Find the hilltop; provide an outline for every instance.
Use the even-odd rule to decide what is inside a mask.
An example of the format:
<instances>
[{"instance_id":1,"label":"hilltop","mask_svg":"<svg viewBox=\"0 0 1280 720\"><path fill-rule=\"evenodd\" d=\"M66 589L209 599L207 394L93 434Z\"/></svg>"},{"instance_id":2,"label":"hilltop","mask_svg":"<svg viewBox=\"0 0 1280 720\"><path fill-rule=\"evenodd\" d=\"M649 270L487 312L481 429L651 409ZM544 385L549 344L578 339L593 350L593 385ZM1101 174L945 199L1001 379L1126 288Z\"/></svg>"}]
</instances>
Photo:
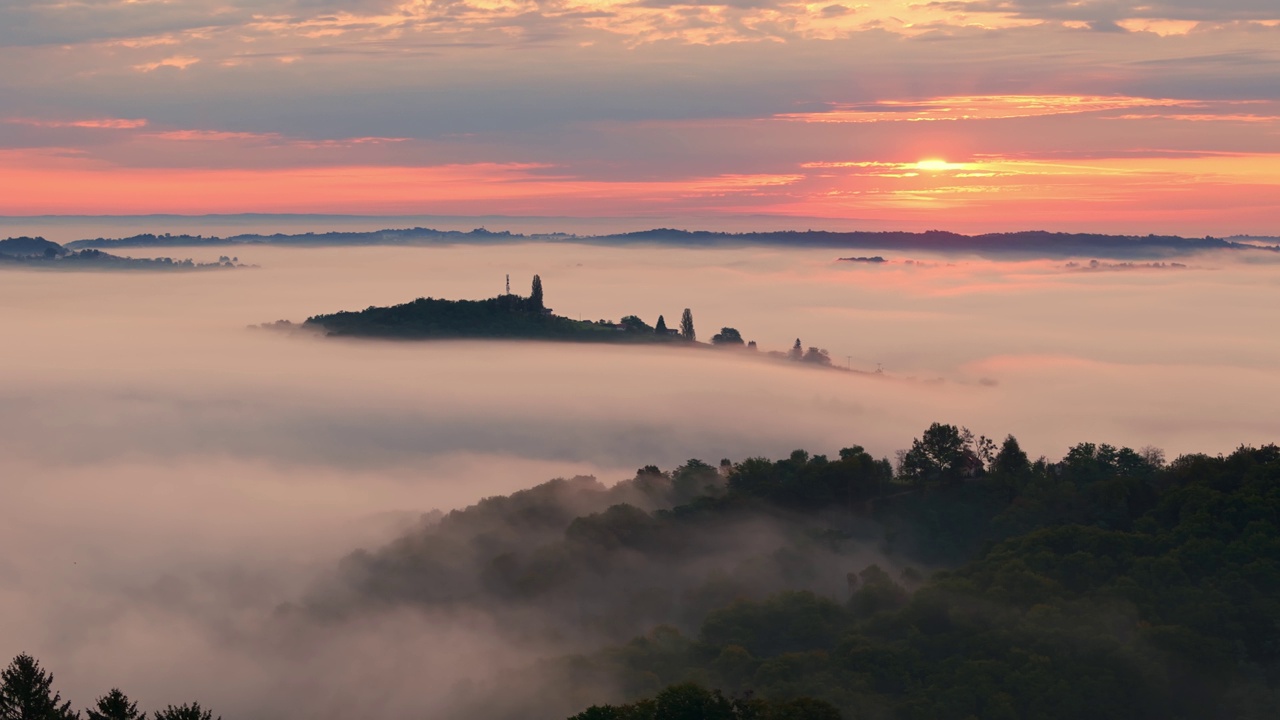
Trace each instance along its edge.
<instances>
[{"instance_id":1,"label":"hilltop","mask_svg":"<svg viewBox=\"0 0 1280 720\"><path fill-rule=\"evenodd\" d=\"M707 342L698 342L691 309L684 309L678 328L668 328L663 315L651 326L636 315L627 315L617 322L609 320L584 321L557 315L544 304L541 277L534 275L529 297L509 293L481 300L451 300L426 297L397 305L311 316L301 324L302 329L321 332L327 336L414 340L443 339L518 339L551 341L638 344L659 344L678 347L736 349L751 353L757 353L757 342L745 340L738 329L724 326ZM760 352L759 356L833 368L828 350L813 347L805 348L798 338L789 352ZM297 327L288 320L262 326L274 329L289 329Z\"/></svg>"}]
</instances>

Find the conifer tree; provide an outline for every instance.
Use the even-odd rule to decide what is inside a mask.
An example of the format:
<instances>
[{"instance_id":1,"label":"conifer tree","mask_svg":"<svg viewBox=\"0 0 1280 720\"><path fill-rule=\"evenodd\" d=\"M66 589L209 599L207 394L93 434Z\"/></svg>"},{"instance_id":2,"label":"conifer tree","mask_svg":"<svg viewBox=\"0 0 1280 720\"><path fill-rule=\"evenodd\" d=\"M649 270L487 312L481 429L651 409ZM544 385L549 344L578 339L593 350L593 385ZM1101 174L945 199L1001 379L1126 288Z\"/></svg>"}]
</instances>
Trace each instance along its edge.
<instances>
[{"instance_id":1,"label":"conifer tree","mask_svg":"<svg viewBox=\"0 0 1280 720\"><path fill-rule=\"evenodd\" d=\"M696 341L696 333L694 329L692 314L690 308L684 309L681 321L681 336L686 340L691 342Z\"/></svg>"},{"instance_id":2,"label":"conifer tree","mask_svg":"<svg viewBox=\"0 0 1280 720\"><path fill-rule=\"evenodd\" d=\"M544 307L542 282L539 275L535 274L533 277L530 300L531 307L535 310L542 310Z\"/></svg>"},{"instance_id":3,"label":"conifer tree","mask_svg":"<svg viewBox=\"0 0 1280 720\"><path fill-rule=\"evenodd\" d=\"M798 361L803 359L804 351L800 338L797 338L789 354L789 359Z\"/></svg>"},{"instance_id":4,"label":"conifer tree","mask_svg":"<svg viewBox=\"0 0 1280 720\"><path fill-rule=\"evenodd\" d=\"M667 328L664 317L660 315L655 326L655 334L663 335L667 334L668 329Z\"/></svg>"},{"instance_id":5,"label":"conifer tree","mask_svg":"<svg viewBox=\"0 0 1280 720\"><path fill-rule=\"evenodd\" d=\"M8 667L0 672L0 720L78 720L80 714L71 710L69 702L62 702L60 693L52 690L53 675L45 671L36 659L24 653L14 658Z\"/></svg>"},{"instance_id":6,"label":"conifer tree","mask_svg":"<svg viewBox=\"0 0 1280 720\"><path fill-rule=\"evenodd\" d=\"M99 698L94 707L86 709L86 720L146 720L146 713L138 710L136 702L131 702L125 694L117 688L113 688L108 694Z\"/></svg>"},{"instance_id":7,"label":"conifer tree","mask_svg":"<svg viewBox=\"0 0 1280 720\"><path fill-rule=\"evenodd\" d=\"M211 711L203 709L198 702L177 706L169 706L163 711L155 711L153 720L213 720L213 716ZM217 720L221 720L220 716Z\"/></svg>"}]
</instances>

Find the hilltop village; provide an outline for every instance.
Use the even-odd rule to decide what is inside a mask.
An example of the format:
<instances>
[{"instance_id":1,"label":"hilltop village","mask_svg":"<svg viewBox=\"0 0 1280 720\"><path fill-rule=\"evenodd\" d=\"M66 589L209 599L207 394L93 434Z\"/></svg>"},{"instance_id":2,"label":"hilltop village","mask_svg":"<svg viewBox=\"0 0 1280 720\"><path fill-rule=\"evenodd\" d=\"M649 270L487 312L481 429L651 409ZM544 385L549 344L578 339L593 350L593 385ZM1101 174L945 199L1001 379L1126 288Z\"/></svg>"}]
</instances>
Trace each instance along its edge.
<instances>
[{"instance_id":1,"label":"hilltop village","mask_svg":"<svg viewBox=\"0 0 1280 720\"><path fill-rule=\"evenodd\" d=\"M757 342L745 340L737 328L723 327L706 342L699 341L691 309L685 307L677 327L669 327L661 314L652 326L636 315L628 315L617 321L602 319L593 321L579 320L557 315L545 303L541 277L534 274L529 296L511 293L509 278L505 294L482 300L451 300L426 297L398 305L312 316L303 323L303 328L320 331L329 336L395 339L522 339L552 341L651 344L758 352ZM816 347L806 347L798 338L788 352L770 351L760 355L824 367L833 367L829 351Z\"/></svg>"}]
</instances>

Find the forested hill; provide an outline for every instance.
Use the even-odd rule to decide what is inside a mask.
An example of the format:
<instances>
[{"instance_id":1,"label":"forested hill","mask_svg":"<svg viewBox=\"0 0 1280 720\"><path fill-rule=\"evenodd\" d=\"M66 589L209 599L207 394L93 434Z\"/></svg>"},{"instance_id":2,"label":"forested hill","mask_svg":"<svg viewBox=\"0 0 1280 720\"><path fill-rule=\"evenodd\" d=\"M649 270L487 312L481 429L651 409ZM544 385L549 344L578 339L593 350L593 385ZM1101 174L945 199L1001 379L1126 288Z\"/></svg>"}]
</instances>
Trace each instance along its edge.
<instances>
[{"instance_id":1,"label":"forested hill","mask_svg":"<svg viewBox=\"0 0 1280 720\"><path fill-rule=\"evenodd\" d=\"M509 293L482 300L449 300L426 297L398 305L312 316L298 326L284 320L259 326L266 329L319 331L329 336L411 340L450 339L510 339L635 344L657 344L683 348L741 350L744 356L799 363L803 365L845 371L850 370L833 365L828 350L816 347L804 348L799 338L789 351L757 351L757 343L745 340L737 328L723 327L706 342L698 341L691 309L684 309L678 327L668 327L662 314L652 326L636 315L625 316L617 322L610 320L583 321L556 315L545 305L541 278L534 275L530 295L525 297Z\"/></svg>"},{"instance_id":2,"label":"forested hill","mask_svg":"<svg viewBox=\"0 0 1280 720\"><path fill-rule=\"evenodd\" d=\"M1280 707L1280 446L1242 447L1228 456L1185 455L1166 463L1161 452L1081 442L1056 461L1030 459L1011 435L998 445L952 425L933 424L902 453L896 467L853 445L830 457L798 450L777 461L759 457L713 464L691 459L669 472L650 465L611 488L590 477L560 479L446 514L434 513L401 537L381 547L350 553L325 583L272 615L283 628L381 616L459 618L492 631L505 652L536 646L540 662L495 662L501 675L452 687L435 717L463 720L1081 720L1274 720ZM0 697L46 710L20 717L71 719L43 672L22 654L0 676ZM162 720L206 716L156 714Z\"/></svg>"},{"instance_id":3,"label":"forested hill","mask_svg":"<svg viewBox=\"0 0 1280 720\"><path fill-rule=\"evenodd\" d=\"M481 300L454 300L423 298L399 305L313 316L303 323L304 328L321 330L330 336L406 339L492 338L595 342L672 343L697 344L693 336L669 331L660 317L658 327L651 327L635 316L630 316L617 323L609 321L582 321L556 315L544 305L541 281L535 274L530 297L524 297L509 293Z\"/></svg>"},{"instance_id":4,"label":"forested hill","mask_svg":"<svg viewBox=\"0 0 1280 720\"><path fill-rule=\"evenodd\" d=\"M21 236L23 237L12 237L0 240L0 256L5 256L17 258L42 257L59 257L68 253L65 248L57 243L38 237Z\"/></svg>"},{"instance_id":5,"label":"forested hill","mask_svg":"<svg viewBox=\"0 0 1280 720\"><path fill-rule=\"evenodd\" d=\"M662 314L652 326L636 315L625 316L617 322L610 320L583 321L556 315L545 306L541 278L534 275L530 297L509 293L482 300L449 300L426 297L398 305L312 316L299 326L285 320L256 326L264 329L319 331L328 336L404 340L462 339L490 339L631 344L653 344L692 349L716 349L743 352L740 356L848 372L862 372L834 365L827 349L811 346L806 349L798 337L789 351L758 351L757 342L746 340L737 328L723 327L706 342L698 341L691 308L684 309L678 327L668 327Z\"/></svg>"},{"instance_id":6,"label":"forested hill","mask_svg":"<svg viewBox=\"0 0 1280 720\"><path fill-rule=\"evenodd\" d=\"M466 232L415 227L400 229L384 229L370 232L336 231L317 233L312 232L293 234L276 233L268 235L248 233L222 237L184 234L142 234L121 238L100 238L78 240L67 243L66 247L74 249L86 248L191 247L243 244L258 244L306 246L412 245L447 244L472 244L495 243L564 237L559 235L535 236L515 235L509 232L491 232L481 228Z\"/></svg>"},{"instance_id":7,"label":"forested hill","mask_svg":"<svg viewBox=\"0 0 1280 720\"><path fill-rule=\"evenodd\" d=\"M222 257L218 262L198 263L190 259L174 259L169 257L147 258L134 258L115 255L96 249L69 250L60 244L42 238L24 237L0 239L0 268L21 269L100 271L105 270L199 270L241 267L237 259Z\"/></svg>"},{"instance_id":8,"label":"forested hill","mask_svg":"<svg viewBox=\"0 0 1280 720\"><path fill-rule=\"evenodd\" d=\"M466 232L415 227L364 232L342 232L261 235L245 234L223 237L196 235L146 234L116 239L100 238L68 242L68 249L263 244L310 246L478 244L532 242L565 242L599 244L653 244L677 247L734 246L771 246L842 249L870 249L1031 254L1056 257L1090 255L1109 257L1156 257L1216 249L1280 251L1280 247L1211 237L1196 238L1156 235L1141 236L1055 233L1040 231L967 235L942 231L914 232L866 232L792 231L732 233L661 228L620 234L582 236L558 233L528 235L504 231L494 232L481 228Z\"/></svg>"},{"instance_id":9,"label":"forested hill","mask_svg":"<svg viewBox=\"0 0 1280 720\"><path fill-rule=\"evenodd\" d=\"M709 688L729 697L754 696L780 702L808 698L817 702L784 718L900 718L904 720L965 720L969 718L1164 720L1275 718L1280 707L1280 447L1242 448L1228 457L1184 456L1165 467L1124 449L1083 443L1057 463L1028 464L1016 449L998 454L990 468L967 482L936 481L875 512L890 527L912 526L935 555L983 539L984 547L970 561L919 584L912 573L895 574L875 565L860 572L844 597L794 591L734 602L712 612L690 633L664 628L593 656L591 670L620 678L630 697L646 697L665 685L695 681L704 687L700 695L686 686L679 691L731 719ZM632 720L657 718L652 700L628 705L598 706L575 720Z\"/></svg>"},{"instance_id":10,"label":"forested hill","mask_svg":"<svg viewBox=\"0 0 1280 720\"><path fill-rule=\"evenodd\" d=\"M329 617L373 606L483 609L525 640L534 635L575 652L502 679L502 692L482 686L459 691L460 717L506 720L573 717L577 720L768 720L1034 718L1195 719L1274 718L1280 697L1280 447L1242 448L1229 456L1187 455L1166 464L1159 453L1082 442L1057 461L1031 461L1011 436L999 446L953 426L934 424L904 453L896 470L854 445L831 457L798 451L781 460L689 461L670 473L651 466L612 489L587 478L560 480L450 514L381 549L353 554L342 563L342 591L317 598L309 611Z\"/></svg>"},{"instance_id":11,"label":"forested hill","mask_svg":"<svg viewBox=\"0 0 1280 720\"><path fill-rule=\"evenodd\" d=\"M645 231L608 236L600 239L621 242L684 245L733 245L737 244L862 249L918 250L943 252L958 251L1013 253L1031 253L1043 256L1090 254L1121 256L1191 252L1218 249L1258 249L1258 245L1247 245L1213 237L1195 238L1155 235L1137 236L1059 233L1036 231L968 235L938 230L923 232L873 232L785 231L753 233L724 233L667 229L654 229Z\"/></svg>"}]
</instances>

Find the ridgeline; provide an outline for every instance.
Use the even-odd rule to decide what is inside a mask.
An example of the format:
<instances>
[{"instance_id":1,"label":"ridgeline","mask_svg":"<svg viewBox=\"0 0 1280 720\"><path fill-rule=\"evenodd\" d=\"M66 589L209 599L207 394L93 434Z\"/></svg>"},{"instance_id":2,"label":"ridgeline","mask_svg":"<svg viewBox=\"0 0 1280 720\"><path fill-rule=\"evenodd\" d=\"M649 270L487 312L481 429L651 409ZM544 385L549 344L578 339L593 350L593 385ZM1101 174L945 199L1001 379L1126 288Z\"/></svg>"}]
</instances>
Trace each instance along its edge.
<instances>
[{"instance_id":1,"label":"ridgeline","mask_svg":"<svg viewBox=\"0 0 1280 720\"><path fill-rule=\"evenodd\" d=\"M38 237L23 237L0 239L0 268L7 268L93 271L102 270L202 270L241 267L237 258L221 257L217 263L197 263L190 259L176 260L168 257L150 258L134 258L118 256L96 249L69 250L67 246Z\"/></svg>"},{"instance_id":2,"label":"ridgeline","mask_svg":"<svg viewBox=\"0 0 1280 720\"><path fill-rule=\"evenodd\" d=\"M1248 239L1196 238L1152 234L1143 236L1033 231L971 235L935 230L925 232L869 231L840 232L811 230L731 233L662 228L633 232L599 235L578 235L566 233L524 234L478 228L467 232L418 227L361 232L345 231L266 235L249 233L224 237L196 235L144 234L118 239L101 238L78 240L67 244L68 248L192 247L243 244L299 246L386 246L485 245L530 242L554 242L621 246L630 245L653 245L675 247L738 247L761 246L806 248L907 250L941 252L963 252L1061 257L1091 255L1113 258L1163 257L1207 250L1255 250L1280 251L1280 245L1259 244Z\"/></svg>"}]
</instances>

